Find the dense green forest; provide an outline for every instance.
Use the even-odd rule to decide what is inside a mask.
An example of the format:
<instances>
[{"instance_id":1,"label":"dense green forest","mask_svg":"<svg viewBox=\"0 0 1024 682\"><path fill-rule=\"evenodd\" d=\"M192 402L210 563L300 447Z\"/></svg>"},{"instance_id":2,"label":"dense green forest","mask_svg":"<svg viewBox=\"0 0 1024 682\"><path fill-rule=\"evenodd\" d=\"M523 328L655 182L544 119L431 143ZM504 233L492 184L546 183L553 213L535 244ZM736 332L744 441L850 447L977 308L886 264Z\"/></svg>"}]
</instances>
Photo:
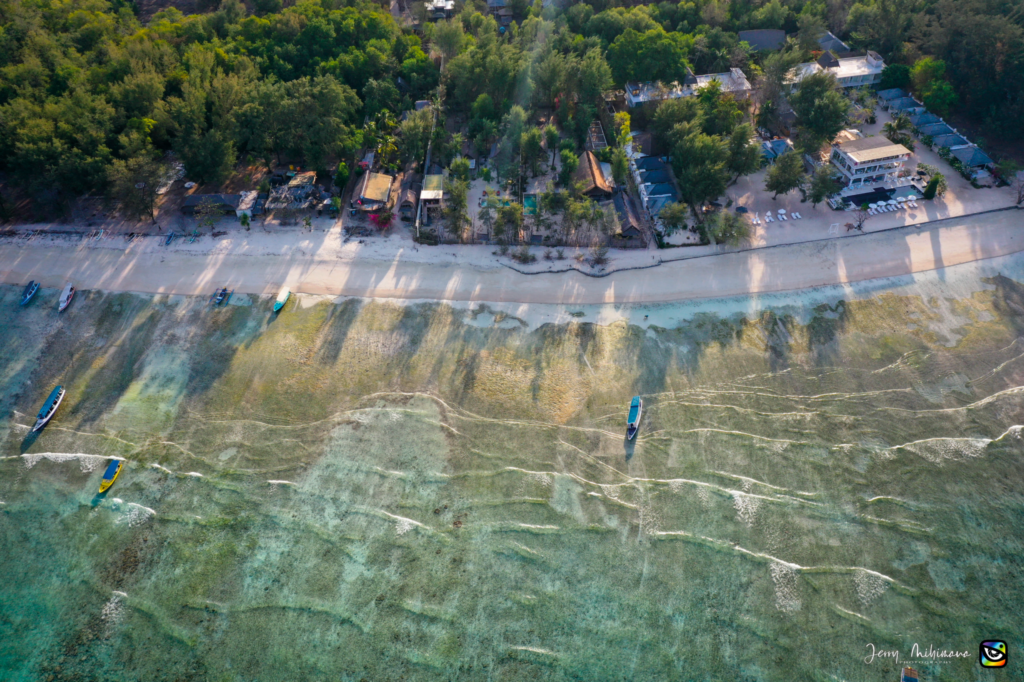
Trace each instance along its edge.
<instances>
[{"instance_id":1,"label":"dense green forest","mask_svg":"<svg viewBox=\"0 0 1024 682\"><path fill-rule=\"evenodd\" d=\"M604 0L573 4L565 10L512 0L516 22L503 34L483 2L465 4L453 21L423 25L423 37L400 25L378 4L340 0L304 0L283 8L281 0L255 0L251 7L227 0L208 13L186 16L171 7L140 23L135 6L125 0L0 0L0 165L10 183L53 205L156 172L154 164L165 150L175 150L193 180L217 181L239 161L293 160L324 170L392 129L406 159L423 152L429 132L421 116L396 126L394 118L418 99L434 97L443 78L447 114L466 116L469 137L481 147L504 138L518 148L525 114L536 108L553 110L564 136L579 142L598 108L600 91L628 80L678 79L688 66L699 74L741 67L753 82L770 81L781 60L752 53L735 32L750 28L780 28L798 35L787 54L809 58L818 35L829 29L856 49L875 49L891 64L919 65L891 77L909 86L983 129L989 143L1020 137L1024 128L1024 14L1012 0L697 0L626 7ZM674 133L673 144L689 139L687 153L701 155L709 137L726 147L738 120L733 109L706 98L693 111L664 113L696 128ZM441 132L438 147L454 142ZM920 84L911 76L927 72Z\"/></svg>"}]
</instances>

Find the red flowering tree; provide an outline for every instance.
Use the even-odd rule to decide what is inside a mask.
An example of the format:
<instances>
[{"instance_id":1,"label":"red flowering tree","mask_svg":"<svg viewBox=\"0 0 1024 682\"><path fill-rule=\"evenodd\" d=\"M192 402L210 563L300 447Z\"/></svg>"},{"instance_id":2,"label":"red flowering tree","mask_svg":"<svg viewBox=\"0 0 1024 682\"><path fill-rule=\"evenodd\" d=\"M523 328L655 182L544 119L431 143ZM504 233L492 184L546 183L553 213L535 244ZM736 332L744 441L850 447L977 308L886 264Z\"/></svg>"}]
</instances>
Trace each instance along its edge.
<instances>
[{"instance_id":1,"label":"red flowering tree","mask_svg":"<svg viewBox=\"0 0 1024 682\"><path fill-rule=\"evenodd\" d=\"M382 211L384 212L374 213L369 216L371 223L376 227L379 232L386 232L390 227L393 220L393 214L389 211Z\"/></svg>"}]
</instances>

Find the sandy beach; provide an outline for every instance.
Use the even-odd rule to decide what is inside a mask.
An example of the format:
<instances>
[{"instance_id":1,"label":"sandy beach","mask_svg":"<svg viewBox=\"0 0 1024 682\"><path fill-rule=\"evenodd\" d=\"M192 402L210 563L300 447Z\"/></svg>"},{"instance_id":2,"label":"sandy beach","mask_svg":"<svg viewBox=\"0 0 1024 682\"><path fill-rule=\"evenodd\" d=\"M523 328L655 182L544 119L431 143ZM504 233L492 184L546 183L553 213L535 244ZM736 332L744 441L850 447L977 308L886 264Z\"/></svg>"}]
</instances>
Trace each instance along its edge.
<instances>
[{"instance_id":1,"label":"sandy beach","mask_svg":"<svg viewBox=\"0 0 1024 682\"><path fill-rule=\"evenodd\" d=\"M0 245L0 279L11 285L37 279L45 287L58 287L68 280L83 289L198 295L226 286L240 293L270 295L287 285L295 293L382 298L565 304L649 303L795 290L915 273L1024 251L1023 216L1016 209L957 219L930 226L729 253L664 263L651 268L650 252L614 255L610 268L620 270L603 277L591 277L578 272L523 274L508 267L486 247L417 247L410 242L377 239L345 243L332 231L311 235L264 235L237 233L235 237L165 246L162 239L150 238L126 245L123 240L11 239Z\"/></svg>"}]
</instances>

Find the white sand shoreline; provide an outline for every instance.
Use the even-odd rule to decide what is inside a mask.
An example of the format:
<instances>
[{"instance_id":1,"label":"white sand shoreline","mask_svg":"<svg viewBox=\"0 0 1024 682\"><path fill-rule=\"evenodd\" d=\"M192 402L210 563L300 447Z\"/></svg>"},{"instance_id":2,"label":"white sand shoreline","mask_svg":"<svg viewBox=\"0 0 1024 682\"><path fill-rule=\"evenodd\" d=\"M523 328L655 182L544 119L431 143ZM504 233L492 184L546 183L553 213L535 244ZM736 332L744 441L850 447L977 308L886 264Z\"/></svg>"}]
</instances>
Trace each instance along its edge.
<instances>
[{"instance_id":1,"label":"white sand shoreline","mask_svg":"<svg viewBox=\"0 0 1024 682\"><path fill-rule=\"evenodd\" d=\"M271 295L284 285L297 293L374 298L586 305L607 303L640 304L783 292L910 274L1024 251L1024 213L1012 210L948 220L939 225L893 230L860 236L794 244L664 262L655 267L648 251L616 260L611 266L624 268L597 279L577 272L522 274L511 269L487 247L420 247L383 239L344 244L334 231L312 235L280 234L270 238L253 234L217 241L206 238L193 245L182 243L170 249L154 238L128 245L123 240L9 239L0 242L0 280L13 285L37 279L45 287L57 287L70 280L79 288L204 296L222 285L241 293Z\"/></svg>"}]
</instances>

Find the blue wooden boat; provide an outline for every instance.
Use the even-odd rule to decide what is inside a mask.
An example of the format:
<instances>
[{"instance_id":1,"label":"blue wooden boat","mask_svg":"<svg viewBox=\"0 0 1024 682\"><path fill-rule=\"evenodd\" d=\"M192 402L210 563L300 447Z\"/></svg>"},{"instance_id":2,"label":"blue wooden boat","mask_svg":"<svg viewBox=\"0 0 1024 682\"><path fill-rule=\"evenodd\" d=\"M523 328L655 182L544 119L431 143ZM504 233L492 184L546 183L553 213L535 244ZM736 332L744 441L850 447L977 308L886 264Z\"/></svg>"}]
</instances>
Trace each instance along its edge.
<instances>
[{"instance_id":1,"label":"blue wooden boat","mask_svg":"<svg viewBox=\"0 0 1024 682\"><path fill-rule=\"evenodd\" d=\"M284 306L288 300L290 296L290 289L286 288L282 288L275 302L273 307L273 311L276 312L280 311Z\"/></svg>"},{"instance_id":2,"label":"blue wooden boat","mask_svg":"<svg viewBox=\"0 0 1024 682\"><path fill-rule=\"evenodd\" d=\"M32 429L32 433L38 431L52 418L60 404L66 392L62 386L58 385L52 391L44 403L37 416L37 420Z\"/></svg>"},{"instance_id":3,"label":"blue wooden boat","mask_svg":"<svg viewBox=\"0 0 1024 682\"><path fill-rule=\"evenodd\" d=\"M634 396L631 402L630 408L627 421L627 439L632 440L637 433L642 413L643 402L639 396Z\"/></svg>"},{"instance_id":4,"label":"blue wooden boat","mask_svg":"<svg viewBox=\"0 0 1024 682\"><path fill-rule=\"evenodd\" d=\"M29 302L39 289L39 283L35 281L30 281L24 290L21 300L20 305L24 306Z\"/></svg>"},{"instance_id":5,"label":"blue wooden boat","mask_svg":"<svg viewBox=\"0 0 1024 682\"><path fill-rule=\"evenodd\" d=\"M114 460L108 466L103 475L99 488L99 492L102 493L109 489L113 484L124 464L124 460Z\"/></svg>"}]
</instances>

